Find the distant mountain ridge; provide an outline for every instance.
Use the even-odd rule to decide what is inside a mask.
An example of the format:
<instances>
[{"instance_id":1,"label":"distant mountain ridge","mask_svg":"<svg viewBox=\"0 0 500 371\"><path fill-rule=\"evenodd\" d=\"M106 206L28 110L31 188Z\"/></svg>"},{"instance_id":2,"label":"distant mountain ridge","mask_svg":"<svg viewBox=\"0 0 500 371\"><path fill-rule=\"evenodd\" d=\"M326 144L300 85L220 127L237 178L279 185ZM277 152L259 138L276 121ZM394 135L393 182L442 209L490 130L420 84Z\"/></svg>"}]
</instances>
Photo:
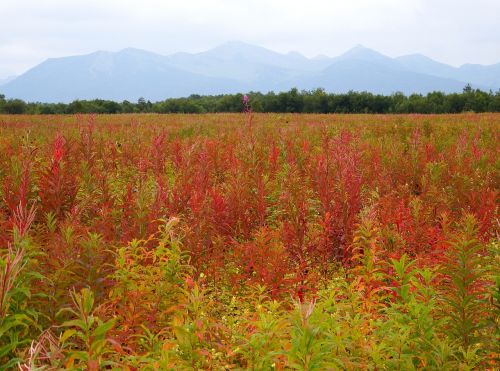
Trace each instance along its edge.
<instances>
[{"instance_id":1,"label":"distant mountain ridge","mask_svg":"<svg viewBox=\"0 0 500 371\"><path fill-rule=\"evenodd\" d=\"M15 76L10 76L6 78L0 78L0 86L4 85L11 81L12 81L17 77Z\"/></svg>"},{"instance_id":2,"label":"distant mountain ridge","mask_svg":"<svg viewBox=\"0 0 500 371\"><path fill-rule=\"evenodd\" d=\"M427 93L432 91L459 92L469 83L476 88L495 91L500 89L500 63L488 66L467 64L458 68L437 62L423 55L416 54L393 58L359 45L334 58L323 56L308 58L296 52L280 53L261 47L236 41L232 41L204 52L196 53L177 53L165 56L139 49L129 48L116 52L100 51L85 55L49 59L12 80L0 85L0 92L11 98L19 98L29 101L54 102L69 102L76 99L103 99L136 101L140 97L154 101L197 94L219 94L251 91L284 91L296 86L299 90L321 88L329 92L365 91L384 94L402 92L406 94L417 93Z\"/></svg>"}]
</instances>

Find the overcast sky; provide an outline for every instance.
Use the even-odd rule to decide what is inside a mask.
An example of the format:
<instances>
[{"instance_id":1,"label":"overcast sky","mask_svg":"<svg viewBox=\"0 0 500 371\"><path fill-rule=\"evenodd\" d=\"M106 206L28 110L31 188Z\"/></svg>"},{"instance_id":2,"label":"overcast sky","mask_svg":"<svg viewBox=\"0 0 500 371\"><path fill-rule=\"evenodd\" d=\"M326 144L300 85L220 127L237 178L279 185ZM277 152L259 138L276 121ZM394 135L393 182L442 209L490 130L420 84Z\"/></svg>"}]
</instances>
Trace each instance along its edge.
<instances>
[{"instance_id":1,"label":"overcast sky","mask_svg":"<svg viewBox=\"0 0 500 371\"><path fill-rule=\"evenodd\" d=\"M443 62L455 65L466 63L490 64L500 62L500 0L306 0L302 1L268 0L171 0L0 0L0 78L19 74L48 58L87 53L99 50L115 51L128 47L140 48L164 54L180 51L195 52L205 50L230 40L238 40L263 46L280 52L297 51L309 56L320 54L335 56L358 44L372 48L390 56L421 53Z\"/></svg>"}]
</instances>

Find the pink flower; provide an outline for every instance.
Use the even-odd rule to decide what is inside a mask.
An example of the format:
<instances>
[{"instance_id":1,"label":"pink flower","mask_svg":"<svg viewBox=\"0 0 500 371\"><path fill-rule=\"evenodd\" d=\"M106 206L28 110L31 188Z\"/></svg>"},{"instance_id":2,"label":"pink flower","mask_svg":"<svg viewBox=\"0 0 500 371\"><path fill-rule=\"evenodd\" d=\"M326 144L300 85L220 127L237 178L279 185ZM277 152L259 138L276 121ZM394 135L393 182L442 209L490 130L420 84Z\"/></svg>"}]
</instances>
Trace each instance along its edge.
<instances>
[{"instance_id":1,"label":"pink flower","mask_svg":"<svg viewBox=\"0 0 500 371\"><path fill-rule=\"evenodd\" d=\"M246 113L250 113L251 111L251 109L249 103L249 99L248 95L245 94L243 97L244 112Z\"/></svg>"}]
</instances>

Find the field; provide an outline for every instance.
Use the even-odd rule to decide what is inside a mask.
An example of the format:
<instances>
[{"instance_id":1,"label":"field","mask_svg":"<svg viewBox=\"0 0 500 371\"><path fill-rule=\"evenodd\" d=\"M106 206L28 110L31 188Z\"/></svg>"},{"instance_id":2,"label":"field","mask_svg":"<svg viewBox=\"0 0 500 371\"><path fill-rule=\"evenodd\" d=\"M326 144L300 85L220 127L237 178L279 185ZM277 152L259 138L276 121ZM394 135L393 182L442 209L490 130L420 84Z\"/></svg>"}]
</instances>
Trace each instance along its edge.
<instances>
[{"instance_id":1,"label":"field","mask_svg":"<svg viewBox=\"0 0 500 371\"><path fill-rule=\"evenodd\" d=\"M422 115L289 115L250 114L158 115L0 116L0 364L0 368L45 369L300 369L494 369L499 367L500 260L499 249L500 114Z\"/></svg>"}]
</instances>

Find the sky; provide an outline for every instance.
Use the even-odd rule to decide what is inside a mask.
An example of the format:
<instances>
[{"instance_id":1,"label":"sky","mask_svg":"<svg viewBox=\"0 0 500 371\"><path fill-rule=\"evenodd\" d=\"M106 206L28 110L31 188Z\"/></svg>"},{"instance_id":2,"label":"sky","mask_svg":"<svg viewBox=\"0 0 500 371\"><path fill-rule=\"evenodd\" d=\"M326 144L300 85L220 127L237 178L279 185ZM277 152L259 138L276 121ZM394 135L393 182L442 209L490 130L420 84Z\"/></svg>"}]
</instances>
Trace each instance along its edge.
<instances>
[{"instance_id":1,"label":"sky","mask_svg":"<svg viewBox=\"0 0 500 371\"><path fill-rule=\"evenodd\" d=\"M441 62L458 66L465 63L491 64L500 62L500 0L308 0L304 1L264 0L83 0L0 0L0 78L20 74L48 58L90 53L99 50L116 51L130 46L164 54L182 51L197 52L206 50L229 41L236 40L258 45L280 52L296 51L310 57L320 54L336 56L359 44L393 57L408 54L421 53Z\"/></svg>"}]
</instances>

